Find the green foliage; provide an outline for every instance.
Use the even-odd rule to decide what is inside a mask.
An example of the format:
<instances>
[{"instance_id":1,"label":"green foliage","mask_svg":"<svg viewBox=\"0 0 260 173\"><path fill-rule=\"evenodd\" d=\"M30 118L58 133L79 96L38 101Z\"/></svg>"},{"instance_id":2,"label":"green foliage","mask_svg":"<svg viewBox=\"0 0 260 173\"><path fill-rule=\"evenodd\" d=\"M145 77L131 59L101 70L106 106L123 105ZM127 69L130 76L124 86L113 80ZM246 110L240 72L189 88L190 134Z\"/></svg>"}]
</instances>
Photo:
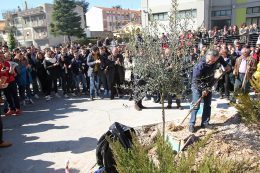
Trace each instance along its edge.
<instances>
[{"instance_id":1,"label":"green foliage","mask_svg":"<svg viewBox=\"0 0 260 173\"><path fill-rule=\"evenodd\" d=\"M13 50L15 48L16 44L16 42L13 32L9 32L8 35L8 46L10 50Z\"/></svg>"},{"instance_id":2,"label":"green foliage","mask_svg":"<svg viewBox=\"0 0 260 173\"><path fill-rule=\"evenodd\" d=\"M133 148L128 150L124 149L118 141L112 144L112 148L115 160L117 164L117 168L118 172L123 173L154 173L158 172L158 169L149 158L147 154L148 151L144 149L142 145L137 141L137 138L133 138L134 142Z\"/></svg>"},{"instance_id":3,"label":"green foliage","mask_svg":"<svg viewBox=\"0 0 260 173\"><path fill-rule=\"evenodd\" d=\"M187 55L191 47L188 43L193 41L185 38L184 37L181 43L180 39L180 35L187 32L188 28L187 27L191 19L187 15L185 19L177 18L179 12L177 10L177 0L172 0L172 4L169 19L169 25L165 25L155 20L149 20L149 27L145 28L139 33L133 31L132 35L131 40L128 47L130 51L134 57L134 65L133 72L140 77L145 79L146 85L139 89L142 91L158 91L166 96L168 93L180 95L184 89L184 83L183 68L189 66L189 63L184 62L184 56ZM168 56L162 48L162 44L166 42L170 50ZM138 41L136 38L136 34L140 34L142 41ZM167 39L161 39L163 33L167 34ZM140 98L144 97L140 94Z\"/></svg>"},{"instance_id":4,"label":"green foliage","mask_svg":"<svg viewBox=\"0 0 260 173\"><path fill-rule=\"evenodd\" d=\"M87 11L88 11L89 3L85 0L77 0L75 1L76 5L82 6L81 7L83 8L84 16Z\"/></svg>"},{"instance_id":5,"label":"green foliage","mask_svg":"<svg viewBox=\"0 0 260 173\"><path fill-rule=\"evenodd\" d=\"M260 77L257 78L253 76L251 80L250 81L251 86L254 88L257 93L260 93ZM259 73L260 73L260 72L256 72Z\"/></svg>"},{"instance_id":6,"label":"green foliage","mask_svg":"<svg viewBox=\"0 0 260 173\"><path fill-rule=\"evenodd\" d=\"M88 45L90 43L94 44L93 45L97 43L97 39L95 38L82 38L84 39L74 40L73 43L76 43L82 45Z\"/></svg>"},{"instance_id":7,"label":"green foliage","mask_svg":"<svg viewBox=\"0 0 260 173\"><path fill-rule=\"evenodd\" d=\"M51 29L51 33L56 36L59 35L67 35L70 42L71 36L75 36L80 38L85 36L84 31L81 27L81 18L74 10L76 6L76 4L74 0L54 0L53 10L54 10L52 14L52 21L53 21L50 25Z\"/></svg>"},{"instance_id":8,"label":"green foliage","mask_svg":"<svg viewBox=\"0 0 260 173\"><path fill-rule=\"evenodd\" d=\"M241 121L246 124L255 124L260 125L260 102L259 100L255 100L251 98L248 94L242 94L242 93L238 95L238 104L235 104L236 109L237 109L239 114L241 117Z\"/></svg>"},{"instance_id":9,"label":"green foliage","mask_svg":"<svg viewBox=\"0 0 260 173\"><path fill-rule=\"evenodd\" d=\"M159 164L159 168L158 172L162 173L169 172L175 172L175 169L173 161L174 161L175 154L171 148L171 147L168 142L165 142L162 136L160 134L157 136L157 140L156 143L157 149L156 151L157 157Z\"/></svg>"},{"instance_id":10,"label":"green foliage","mask_svg":"<svg viewBox=\"0 0 260 173\"><path fill-rule=\"evenodd\" d=\"M218 157L214 156L213 153L211 153L204 156L202 161L200 162L202 163L197 166L198 173L237 173L247 172L251 171L254 172L253 170L255 169L256 172L256 168L252 168L248 167L247 164L248 164L246 161L238 162L228 160Z\"/></svg>"},{"instance_id":11,"label":"green foliage","mask_svg":"<svg viewBox=\"0 0 260 173\"><path fill-rule=\"evenodd\" d=\"M169 25L165 25L153 19L152 14L150 16L149 26L145 28L139 33L132 32L131 40L128 47L133 57L133 73L141 78L145 80L146 84L141 86L136 86L134 90L139 94L134 95L136 101L143 98L147 92L158 92L165 97L169 94L181 96L185 89L185 75L186 69L192 65L189 61L185 61L186 57L194 42L194 41L184 36L180 42L180 36L192 28L186 28L193 22L189 15L184 18L181 18L177 9L178 5L176 0L172 0L172 4L169 19ZM162 99L162 107L163 135L164 137L165 121L164 103ZM166 52L162 46L166 44L169 48ZM141 39L141 40L136 38L138 33ZM162 33L165 33L165 37L162 37Z\"/></svg>"},{"instance_id":12,"label":"green foliage","mask_svg":"<svg viewBox=\"0 0 260 173\"><path fill-rule=\"evenodd\" d=\"M86 0L77 0L75 1L76 5L81 6L83 8L84 18L85 25L83 26L86 26L86 21L85 14L86 14L88 10L89 4Z\"/></svg>"},{"instance_id":13,"label":"green foliage","mask_svg":"<svg viewBox=\"0 0 260 173\"><path fill-rule=\"evenodd\" d=\"M209 135L202 140L189 147L187 151L178 155L178 156L173 152L169 143L164 141L163 137L159 134L155 145L156 149L156 155L155 157L157 161L152 160L148 155L148 150L145 148L152 148L150 147L143 147L135 137L134 141L134 145L132 149L127 150L123 148L119 142L112 143L112 148L115 158L117 165L116 167L119 173L189 173L194 172L201 173L226 173L245 172L256 171L257 168L251 168L248 166L248 162L228 161L227 159L214 156L213 151L204 155L200 155L200 161L197 161L199 154L200 150L205 147L212 135Z\"/></svg>"}]
</instances>

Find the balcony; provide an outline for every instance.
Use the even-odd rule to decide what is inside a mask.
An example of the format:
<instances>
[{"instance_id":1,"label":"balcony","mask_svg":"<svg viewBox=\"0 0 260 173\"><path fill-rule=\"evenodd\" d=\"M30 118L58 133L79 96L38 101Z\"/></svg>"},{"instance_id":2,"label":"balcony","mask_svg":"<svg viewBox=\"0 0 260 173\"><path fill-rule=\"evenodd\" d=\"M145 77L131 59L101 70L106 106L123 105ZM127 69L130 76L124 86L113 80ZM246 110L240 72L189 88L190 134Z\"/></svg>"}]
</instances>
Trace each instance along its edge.
<instances>
[{"instance_id":1,"label":"balcony","mask_svg":"<svg viewBox=\"0 0 260 173\"><path fill-rule=\"evenodd\" d=\"M20 36L16 36L16 39L19 40L24 40L24 38L21 34Z\"/></svg>"},{"instance_id":2,"label":"balcony","mask_svg":"<svg viewBox=\"0 0 260 173\"><path fill-rule=\"evenodd\" d=\"M11 16L17 15L17 11L15 10L11 10L13 11L6 11L2 13L2 17L5 19L9 19L13 17Z\"/></svg>"},{"instance_id":3,"label":"balcony","mask_svg":"<svg viewBox=\"0 0 260 173\"><path fill-rule=\"evenodd\" d=\"M31 23L32 28L36 28L47 27L47 22L45 21L36 21Z\"/></svg>"},{"instance_id":4,"label":"balcony","mask_svg":"<svg viewBox=\"0 0 260 173\"><path fill-rule=\"evenodd\" d=\"M18 15L24 17L37 15L42 14L44 13L43 8L44 7L37 7L35 8L30 9L26 10L25 10L18 12Z\"/></svg>"},{"instance_id":5,"label":"balcony","mask_svg":"<svg viewBox=\"0 0 260 173\"><path fill-rule=\"evenodd\" d=\"M35 34L34 36L34 40L43 40L48 39L48 35L47 34L45 35Z\"/></svg>"}]
</instances>

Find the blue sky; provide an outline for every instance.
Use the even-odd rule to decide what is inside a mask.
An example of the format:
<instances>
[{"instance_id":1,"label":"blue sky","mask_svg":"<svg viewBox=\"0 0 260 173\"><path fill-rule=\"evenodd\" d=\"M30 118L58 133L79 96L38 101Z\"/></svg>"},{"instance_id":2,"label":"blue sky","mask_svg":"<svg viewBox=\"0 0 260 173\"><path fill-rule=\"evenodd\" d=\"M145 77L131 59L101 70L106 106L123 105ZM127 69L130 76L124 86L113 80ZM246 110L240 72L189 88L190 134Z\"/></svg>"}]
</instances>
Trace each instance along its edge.
<instances>
[{"instance_id":1,"label":"blue sky","mask_svg":"<svg viewBox=\"0 0 260 173\"><path fill-rule=\"evenodd\" d=\"M90 2L90 7L92 6L111 7L116 5L120 5L124 8L136 9L140 9L141 4L141 0L88 0L89 4ZM19 6L22 8L24 8L24 0L0 0L1 2L0 6L0 10L1 16L0 14L0 19L2 19L2 12L8 10L17 9L18 5ZM44 3L53 3L53 0L27 0L28 7L30 8L32 7L36 7Z\"/></svg>"}]
</instances>

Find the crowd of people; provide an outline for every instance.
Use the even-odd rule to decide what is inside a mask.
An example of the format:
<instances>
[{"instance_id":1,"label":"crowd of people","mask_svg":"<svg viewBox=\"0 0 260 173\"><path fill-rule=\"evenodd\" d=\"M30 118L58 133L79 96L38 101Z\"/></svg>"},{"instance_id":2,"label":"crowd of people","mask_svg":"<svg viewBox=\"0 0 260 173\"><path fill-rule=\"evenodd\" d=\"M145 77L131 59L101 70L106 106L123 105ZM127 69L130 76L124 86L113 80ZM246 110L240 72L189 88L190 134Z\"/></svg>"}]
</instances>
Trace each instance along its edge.
<instances>
[{"instance_id":1,"label":"crowd of people","mask_svg":"<svg viewBox=\"0 0 260 173\"><path fill-rule=\"evenodd\" d=\"M245 23L244 23L239 27L236 25L232 25L228 26L226 25L222 28L220 28L216 26L209 30L205 29L203 29L199 30L197 36L200 38L210 38L222 36L223 37L232 36L236 36L241 35L239 36L250 34L255 34L259 32L260 32L260 28L258 27L256 23L255 23L248 25Z\"/></svg>"},{"instance_id":2,"label":"crowd of people","mask_svg":"<svg viewBox=\"0 0 260 173\"><path fill-rule=\"evenodd\" d=\"M48 102L55 97L59 98L62 97L67 98L82 95L90 98L93 102L97 97L101 99L106 98L113 99L116 97L122 98L125 94L129 96L129 100L133 100L133 89L125 89L124 85L129 87L134 84L134 80L132 71L133 65L133 61L127 47L118 45L111 48L106 44L98 46L93 45L83 46L76 44L75 45L50 47L43 50L37 49L33 46L25 48L17 48L11 51L5 44L0 51L0 71L1 102L5 102L3 112L6 116L18 116L22 114L22 106L29 104L34 104L34 99L38 99L43 95ZM192 79L190 79L192 92L198 94L193 98L197 98L203 92L197 90L196 92L192 81L197 78L203 73L208 73L207 70L215 68L215 63L221 59L221 65L216 67L227 71L226 66L231 67L228 71L218 83L217 88L221 95L221 97L225 97L234 102L235 98L230 96L230 92L236 91L242 87L245 92L249 92L250 86L248 80L252 75L260 58L260 46L252 47L246 46L242 47L237 40L233 45L224 43L214 44L214 51L209 51L207 46L199 47L194 45L189 54L181 56L194 65ZM140 111L145 108L139 100L135 100L135 108ZM162 44L162 53L169 54L170 50ZM193 127L196 118L196 113L192 113L191 127ZM1 129L0 138L0 147L8 145L2 141L2 131ZM172 100L172 96L168 101L167 108L171 108ZM209 64L205 72L204 65L196 65L205 62ZM177 99L178 108L181 108L180 99ZM207 112L206 119L208 120L210 115ZM58 91L61 86L62 94ZM212 57L207 61L207 56ZM194 132L194 127L189 130ZM213 55L217 59L212 59ZM157 98L155 102L159 102ZM2 129L2 123L0 124Z\"/></svg>"}]
</instances>

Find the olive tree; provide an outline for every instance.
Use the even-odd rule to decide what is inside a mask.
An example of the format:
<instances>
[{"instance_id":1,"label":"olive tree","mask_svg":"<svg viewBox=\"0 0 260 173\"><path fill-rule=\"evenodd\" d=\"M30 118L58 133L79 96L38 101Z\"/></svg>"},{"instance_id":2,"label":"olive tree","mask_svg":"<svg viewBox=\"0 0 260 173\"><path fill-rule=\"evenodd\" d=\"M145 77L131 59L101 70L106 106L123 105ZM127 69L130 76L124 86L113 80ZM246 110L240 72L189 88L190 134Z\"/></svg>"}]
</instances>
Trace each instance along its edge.
<instances>
[{"instance_id":1,"label":"olive tree","mask_svg":"<svg viewBox=\"0 0 260 173\"><path fill-rule=\"evenodd\" d=\"M189 52L194 41L187 36L187 31L191 29L193 25L192 14L192 9L189 13L183 14L178 11L178 7L177 0L172 0L171 6L171 10L168 15L169 19L169 23L165 25L154 19L152 14L149 15L149 26L143 29L138 36L138 40L135 34L133 34L129 45L129 49L134 58L134 65L133 72L139 79L143 79L146 83L145 85L135 86L135 90L139 90L143 94L138 94L136 99L140 99L144 96L145 92L152 92L156 91L160 93L162 108L163 136L165 136L165 110L164 101L168 94L173 95L181 96L185 88L185 79L186 81L185 72L185 67L190 65L188 61L185 61L185 55L189 54ZM164 53L165 49L169 49L171 53L170 56ZM161 38L163 32L165 34L164 38Z\"/></svg>"}]
</instances>

